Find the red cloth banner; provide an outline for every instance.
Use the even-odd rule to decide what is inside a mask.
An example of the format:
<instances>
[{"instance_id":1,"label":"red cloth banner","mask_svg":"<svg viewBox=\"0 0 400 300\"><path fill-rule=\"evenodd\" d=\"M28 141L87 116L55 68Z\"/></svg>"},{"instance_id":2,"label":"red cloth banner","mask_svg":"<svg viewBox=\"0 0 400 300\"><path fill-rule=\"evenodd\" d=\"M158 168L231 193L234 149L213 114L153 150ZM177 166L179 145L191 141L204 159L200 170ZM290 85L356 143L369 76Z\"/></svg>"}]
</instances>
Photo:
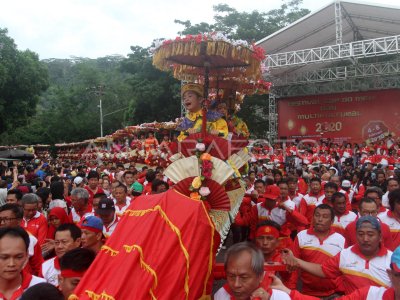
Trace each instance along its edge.
<instances>
[{"instance_id":1,"label":"red cloth banner","mask_svg":"<svg viewBox=\"0 0 400 300\"><path fill-rule=\"evenodd\" d=\"M342 141L359 142L367 141L371 142L375 142L382 139L388 135L396 136L400 135L400 89L388 90L317 95L286 98L278 100L278 115L279 120L278 131L280 137L293 138L308 138L312 139L329 138L338 142Z\"/></svg>"},{"instance_id":2,"label":"red cloth banner","mask_svg":"<svg viewBox=\"0 0 400 300\"><path fill-rule=\"evenodd\" d=\"M171 189L165 193L140 197L134 200L123 216L115 231L102 249L76 289L76 298L70 297L70 299L179 299L210 299L212 272L217 244L215 240L217 234L202 201L193 200Z\"/></svg>"}]
</instances>

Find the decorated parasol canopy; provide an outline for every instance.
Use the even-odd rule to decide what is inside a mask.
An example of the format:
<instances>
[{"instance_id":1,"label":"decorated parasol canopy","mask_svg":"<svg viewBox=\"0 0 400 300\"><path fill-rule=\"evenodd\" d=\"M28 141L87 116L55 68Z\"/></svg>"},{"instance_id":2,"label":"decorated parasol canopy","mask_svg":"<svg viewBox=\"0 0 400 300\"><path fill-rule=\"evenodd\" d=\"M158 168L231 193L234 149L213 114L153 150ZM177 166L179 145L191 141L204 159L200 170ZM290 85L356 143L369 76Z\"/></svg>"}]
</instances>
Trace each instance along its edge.
<instances>
[{"instance_id":1,"label":"decorated parasol canopy","mask_svg":"<svg viewBox=\"0 0 400 300\"><path fill-rule=\"evenodd\" d=\"M153 51L153 65L157 68L164 71L173 70L174 77L181 80L196 82L202 82L204 85L204 95L207 100L210 79L217 81L221 79L237 81L244 83L257 82L261 79L262 73L261 63L265 58L265 53L262 48L242 40L230 40L223 34L218 32L193 35L188 35L184 37L178 37L174 40L166 40L157 42ZM202 135L205 136L206 128L206 106L203 110Z\"/></svg>"},{"instance_id":2,"label":"decorated parasol canopy","mask_svg":"<svg viewBox=\"0 0 400 300\"><path fill-rule=\"evenodd\" d=\"M265 52L262 48L242 40L230 40L226 36L219 32L194 35L188 35L184 37L178 37L174 40L166 40L158 42L154 48L153 65L160 70L167 71L173 69L175 78L182 80L191 81L197 76L228 78L243 78L256 81L260 79L262 74L260 66L265 57Z\"/></svg>"}]
</instances>

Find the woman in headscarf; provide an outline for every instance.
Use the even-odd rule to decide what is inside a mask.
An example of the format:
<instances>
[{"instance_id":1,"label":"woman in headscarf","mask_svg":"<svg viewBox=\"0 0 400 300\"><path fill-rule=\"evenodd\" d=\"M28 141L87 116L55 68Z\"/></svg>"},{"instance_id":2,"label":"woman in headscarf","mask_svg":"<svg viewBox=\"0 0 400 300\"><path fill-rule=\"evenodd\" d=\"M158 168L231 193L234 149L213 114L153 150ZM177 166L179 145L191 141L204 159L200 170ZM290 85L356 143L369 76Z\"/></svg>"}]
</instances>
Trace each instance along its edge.
<instances>
[{"instance_id":1,"label":"woman in headscarf","mask_svg":"<svg viewBox=\"0 0 400 300\"><path fill-rule=\"evenodd\" d=\"M54 207L49 211L48 216L48 221L49 225L46 242L42 245L42 252L44 257L49 256L54 249L55 248L54 241L56 229L62 224L68 223L70 222L67 214L64 208L60 207Z\"/></svg>"}]
</instances>

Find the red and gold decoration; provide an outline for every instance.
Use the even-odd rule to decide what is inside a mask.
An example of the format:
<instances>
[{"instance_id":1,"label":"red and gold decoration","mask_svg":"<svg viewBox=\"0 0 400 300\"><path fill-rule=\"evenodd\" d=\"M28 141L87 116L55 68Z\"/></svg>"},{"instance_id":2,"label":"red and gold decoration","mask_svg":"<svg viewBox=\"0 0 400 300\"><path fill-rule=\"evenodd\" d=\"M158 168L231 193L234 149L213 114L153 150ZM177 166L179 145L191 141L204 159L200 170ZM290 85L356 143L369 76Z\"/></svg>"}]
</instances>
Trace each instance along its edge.
<instances>
[{"instance_id":1,"label":"red and gold decoration","mask_svg":"<svg viewBox=\"0 0 400 300\"><path fill-rule=\"evenodd\" d=\"M222 77L227 78L231 77L251 79L256 81L261 78L261 71L260 64L265 58L265 53L263 48L250 44L245 41L236 41L228 39L225 35L220 32L209 33L194 35L188 35L184 37L178 37L173 40L165 40L157 42L154 49L153 64L156 68L165 71L173 69L174 77L181 80L191 81L200 75L203 76L208 68L210 77Z\"/></svg>"},{"instance_id":2,"label":"red and gold decoration","mask_svg":"<svg viewBox=\"0 0 400 300\"><path fill-rule=\"evenodd\" d=\"M215 247L219 245L218 235L204 205L203 201L194 200L174 190L157 195L143 196L135 199L122 217L115 231L102 249L76 289L74 294L70 299L89 300L108 299L211 299L211 286L212 272L215 256Z\"/></svg>"},{"instance_id":3,"label":"red and gold decoration","mask_svg":"<svg viewBox=\"0 0 400 300\"><path fill-rule=\"evenodd\" d=\"M203 201L208 210L215 227L221 238L221 243L225 239L229 231L231 223L238 211L242 199L245 192L243 185L236 178L240 175L238 171L241 167L247 163L249 157L244 149L248 142L246 140L240 141L231 141L210 135L206 135L205 139L201 139L201 134L191 134L177 147L180 151L177 156L177 159L170 164L164 173L174 184L174 189L196 200Z\"/></svg>"}]
</instances>

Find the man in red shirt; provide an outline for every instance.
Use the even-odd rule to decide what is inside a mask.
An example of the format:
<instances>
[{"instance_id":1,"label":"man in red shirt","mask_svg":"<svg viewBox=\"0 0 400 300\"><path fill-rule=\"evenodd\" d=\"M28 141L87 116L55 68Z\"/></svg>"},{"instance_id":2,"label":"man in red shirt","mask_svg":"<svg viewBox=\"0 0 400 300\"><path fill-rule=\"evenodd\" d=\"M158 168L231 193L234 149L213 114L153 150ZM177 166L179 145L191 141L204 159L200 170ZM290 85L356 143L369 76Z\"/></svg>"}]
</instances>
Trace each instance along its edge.
<instances>
[{"instance_id":1,"label":"man in red shirt","mask_svg":"<svg viewBox=\"0 0 400 300\"><path fill-rule=\"evenodd\" d=\"M357 218L357 215L353 212L348 210L347 208L346 201L347 201L345 195L339 192L337 192L333 194L331 198L331 202L335 215L333 226L333 229L344 236L346 227Z\"/></svg>"},{"instance_id":2,"label":"man in red shirt","mask_svg":"<svg viewBox=\"0 0 400 300\"><path fill-rule=\"evenodd\" d=\"M76 248L67 252L66 252L60 260L60 266L61 272L59 276L59 287L63 294L65 299L69 299L69 296L71 296L82 278L94 260L96 255L92 250L84 248Z\"/></svg>"},{"instance_id":3,"label":"man in red shirt","mask_svg":"<svg viewBox=\"0 0 400 300\"><path fill-rule=\"evenodd\" d=\"M93 216L94 214L91 204L89 204L89 193L87 189L81 188L76 188L72 190L71 195L72 208L69 217L70 222L76 224L80 225L83 219L88 216Z\"/></svg>"},{"instance_id":4,"label":"man in red shirt","mask_svg":"<svg viewBox=\"0 0 400 300\"><path fill-rule=\"evenodd\" d=\"M324 191L324 195L321 197L320 197L318 202L317 205L322 204L326 204L331 205L331 203L332 195L337 192L338 192L338 185L332 182L326 182L324 185L323 189Z\"/></svg>"},{"instance_id":5,"label":"man in red shirt","mask_svg":"<svg viewBox=\"0 0 400 300\"><path fill-rule=\"evenodd\" d=\"M269 189L269 193L264 194L265 201L253 206L251 212L249 220L250 228L251 232L250 237L253 238L255 237L256 228L258 223L265 220L271 220L277 222L281 227L288 222L293 224L295 226L307 226L308 224L307 219L296 210L294 202L285 198L281 200L280 189L274 185L275 189ZM287 237L290 235L290 231L288 232L284 232L283 236ZM287 190L287 184L285 184Z\"/></svg>"},{"instance_id":6,"label":"man in red shirt","mask_svg":"<svg viewBox=\"0 0 400 300\"><path fill-rule=\"evenodd\" d=\"M0 228L15 227L20 227L21 222L23 218L23 213L22 209L19 205L15 204L10 204L8 203L0 207ZM29 243L28 253L29 257L29 263L26 265L25 270L34 275L39 274L41 266L43 262L42 251L37 239L34 235L28 233L30 242Z\"/></svg>"},{"instance_id":7,"label":"man in red shirt","mask_svg":"<svg viewBox=\"0 0 400 300\"><path fill-rule=\"evenodd\" d=\"M395 247L400 246L400 189L397 189L389 193L388 197L389 199L390 211L379 215L378 216L381 221L389 226L393 243Z\"/></svg>"},{"instance_id":8,"label":"man in red shirt","mask_svg":"<svg viewBox=\"0 0 400 300\"><path fill-rule=\"evenodd\" d=\"M353 292L352 293L342 297L336 298L338 300L369 300L373 299L380 300L394 300L399 299L400 293L400 247L398 247L393 253L391 257L390 269L387 270L387 272L391 282L391 287L387 288L383 287L371 286L366 286L358 289ZM275 276L274 275L273 282L270 287L286 292L290 296L292 300L319 300L320 298L309 296L302 294L295 290L291 290L284 286L280 279Z\"/></svg>"},{"instance_id":9,"label":"man in red shirt","mask_svg":"<svg viewBox=\"0 0 400 300\"><path fill-rule=\"evenodd\" d=\"M75 224L68 223L62 224L56 229L54 242L55 244L55 252L56 256L47 260L43 263L41 267L40 276L44 278L49 283L55 286L59 285L58 277L60 274L60 260L65 253L73 249L80 247L81 241L81 235L82 233L79 227L78 228Z\"/></svg>"},{"instance_id":10,"label":"man in red shirt","mask_svg":"<svg viewBox=\"0 0 400 300\"><path fill-rule=\"evenodd\" d=\"M320 204L315 208L313 218L312 227L306 230L299 232L294 242L293 251L294 256L305 261L317 264L321 264L343 250L345 246L345 241L344 237L334 231L332 227L334 219L334 211L328 204ZM337 281L334 279L325 278L323 279L315 276L310 273L304 271L298 274L302 282L302 293L319 297L326 297L335 294L337 287Z\"/></svg>"},{"instance_id":11,"label":"man in red shirt","mask_svg":"<svg viewBox=\"0 0 400 300\"><path fill-rule=\"evenodd\" d=\"M152 183L156 178L156 174L154 170L150 169L151 170L148 170L145 176L146 181L143 184L144 188L143 193L145 195L150 195L152 192Z\"/></svg>"},{"instance_id":12,"label":"man in red shirt","mask_svg":"<svg viewBox=\"0 0 400 300\"><path fill-rule=\"evenodd\" d=\"M391 260L390 269L387 270L387 272L391 282L391 287L387 288L385 287L367 286L363 288L359 289L348 295L344 297L340 298L340 300L366 300L373 299L392 300L399 299L400 295L400 247L398 247L392 255Z\"/></svg>"},{"instance_id":13,"label":"man in red shirt","mask_svg":"<svg viewBox=\"0 0 400 300\"><path fill-rule=\"evenodd\" d=\"M299 209L300 205L301 202L305 200L303 200L304 195L299 192L298 189L298 185L297 178L293 177L288 177L287 181L288 185L288 188L289 196L294 203L296 204L296 208Z\"/></svg>"},{"instance_id":14,"label":"man in red shirt","mask_svg":"<svg viewBox=\"0 0 400 300\"><path fill-rule=\"evenodd\" d=\"M313 213L315 208L322 200L324 196L322 193L321 186L321 180L318 178L312 178L310 181L310 192L303 197L304 201L301 201L299 210L302 215L306 217L309 223L310 223L313 217Z\"/></svg>"},{"instance_id":15,"label":"man in red shirt","mask_svg":"<svg viewBox=\"0 0 400 300\"><path fill-rule=\"evenodd\" d=\"M24 271L24 267L27 261L28 257L29 237L26 231L19 227L9 227L0 229L0 299L19 299L25 290L34 285L46 281L43 279L32 275Z\"/></svg>"},{"instance_id":16,"label":"man in red shirt","mask_svg":"<svg viewBox=\"0 0 400 300\"><path fill-rule=\"evenodd\" d=\"M359 213L360 217L369 215L377 218L378 212L378 206L376 202L372 199L368 198L363 198L359 203ZM357 243L356 228L356 220L355 220L348 225L345 230L344 235L346 239L346 246L348 247L353 245ZM382 235L382 241L385 247L390 250L393 251L395 247L392 238L388 224L383 223L378 219L381 223Z\"/></svg>"},{"instance_id":17,"label":"man in red shirt","mask_svg":"<svg viewBox=\"0 0 400 300\"><path fill-rule=\"evenodd\" d=\"M256 179L254 183L254 190L251 192L250 197L251 201L255 204L260 203L265 201L265 196L264 198L265 190L265 182L261 179Z\"/></svg>"},{"instance_id":18,"label":"man in red shirt","mask_svg":"<svg viewBox=\"0 0 400 300\"><path fill-rule=\"evenodd\" d=\"M340 290L346 294L350 294L360 287L368 286L389 287L391 283L386 270L390 268L390 261L392 252L384 247L381 242L381 229L380 222L375 218L371 216L365 216L358 219L356 224L357 234L357 244L343 250L334 256L320 264L311 263L297 258L292 262L293 255L289 250L285 260L291 266L299 266L302 270L322 278L330 278L332 279L340 277Z\"/></svg>"},{"instance_id":19,"label":"man in red shirt","mask_svg":"<svg viewBox=\"0 0 400 300\"><path fill-rule=\"evenodd\" d=\"M378 205L379 208L378 213L378 217L380 217L380 214L384 214L389 210L383 206L382 203L382 199L383 193L381 189L377 187L370 187L366 189L364 196L366 198L370 198L374 200Z\"/></svg>"},{"instance_id":20,"label":"man in red shirt","mask_svg":"<svg viewBox=\"0 0 400 300\"><path fill-rule=\"evenodd\" d=\"M288 295L281 291L270 289L265 290L261 285L264 275L264 259L261 250L251 243L243 242L232 245L227 251L224 265L227 278L227 283L214 294L214 300L250 299L271 300L282 300L291 299Z\"/></svg>"},{"instance_id":21,"label":"man in red shirt","mask_svg":"<svg viewBox=\"0 0 400 300\"><path fill-rule=\"evenodd\" d=\"M391 207L389 205L388 193L392 191L399 188L400 187L399 182L396 178L389 178L387 181L387 191L382 197L382 205L387 208Z\"/></svg>"},{"instance_id":22,"label":"man in red shirt","mask_svg":"<svg viewBox=\"0 0 400 300\"><path fill-rule=\"evenodd\" d=\"M298 179L298 190L301 194L305 195L307 193L308 187L307 183L305 181L302 177L303 171L302 169L297 169L296 171L296 175Z\"/></svg>"},{"instance_id":23,"label":"man in red shirt","mask_svg":"<svg viewBox=\"0 0 400 300\"><path fill-rule=\"evenodd\" d=\"M47 234L48 226L46 218L40 213L38 211L39 198L36 194L28 193L23 196L21 200L23 211L24 216L21 222L21 226L38 239L39 246L43 244L46 238Z\"/></svg>"},{"instance_id":24,"label":"man in red shirt","mask_svg":"<svg viewBox=\"0 0 400 300\"><path fill-rule=\"evenodd\" d=\"M93 171L90 171L87 177L88 183L88 185L84 187L88 192L89 194L89 204L92 205L94 195L98 193L104 193L104 190L100 187L99 186L99 175L97 171L91 170Z\"/></svg>"},{"instance_id":25,"label":"man in red shirt","mask_svg":"<svg viewBox=\"0 0 400 300\"><path fill-rule=\"evenodd\" d=\"M266 221L258 224L255 238L255 242L257 246L263 253L265 262L269 264L273 263L277 263L282 264L283 262L281 253L278 250L279 243L279 239L281 227L276 222L270 221ZM278 273L284 284L288 287L292 289L296 288L297 280L297 272L285 272L280 272ZM269 277L265 275L263 282L268 282L269 285ZM269 288L266 284L265 288Z\"/></svg>"},{"instance_id":26,"label":"man in red shirt","mask_svg":"<svg viewBox=\"0 0 400 300\"><path fill-rule=\"evenodd\" d=\"M337 191L345 195L346 201L346 206L347 210L351 210L352 209L351 206L350 196L348 192L341 187L341 184L340 177L336 175L332 176L331 175L330 182L331 182L335 183L338 187L338 189Z\"/></svg>"}]
</instances>

